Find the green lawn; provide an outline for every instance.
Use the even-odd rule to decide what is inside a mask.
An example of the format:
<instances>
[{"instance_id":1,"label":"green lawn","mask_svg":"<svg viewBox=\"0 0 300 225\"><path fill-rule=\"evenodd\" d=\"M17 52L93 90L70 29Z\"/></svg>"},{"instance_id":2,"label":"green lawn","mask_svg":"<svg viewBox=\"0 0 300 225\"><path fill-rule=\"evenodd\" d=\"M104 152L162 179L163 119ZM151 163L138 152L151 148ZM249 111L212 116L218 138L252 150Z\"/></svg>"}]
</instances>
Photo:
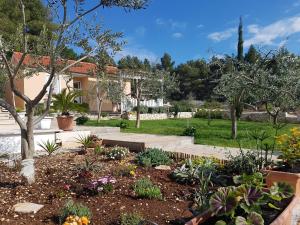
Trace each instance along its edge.
<instances>
[{"instance_id":1,"label":"green lawn","mask_svg":"<svg viewBox=\"0 0 300 225\"><path fill-rule=\"evenodd\" d=\"M197 133L195 137L195 144L202 144L218 146L233 147L238 147L238 142L231 139L231 124L230 120L213 120L209 126L206 119L198 119L194 118L192 119L171 119L165 120L145 121L141 121L141 128L138 129L134 127L135 121L128 121L129 127L125 129L122 129L122 132L133 133L146 133L151 134L174 135L182 135L184 129L188 126L192 126L197 129ZM274 136L275 132L270 123L251 122L245 121L238 121L238 138L243 148L250 148L255 146L255 141L249 138L249 131L258 130L265 130L269 134ZM111 126L116 127L120 125L120 120L102 120L98 125L96 121L91 120L84 125L91 126ZM290 128L299 125L293 124L288 124L280 130L278 134L288 133ZM268 142L273 141L269 137Z\"/></svg>"}]
</instances>

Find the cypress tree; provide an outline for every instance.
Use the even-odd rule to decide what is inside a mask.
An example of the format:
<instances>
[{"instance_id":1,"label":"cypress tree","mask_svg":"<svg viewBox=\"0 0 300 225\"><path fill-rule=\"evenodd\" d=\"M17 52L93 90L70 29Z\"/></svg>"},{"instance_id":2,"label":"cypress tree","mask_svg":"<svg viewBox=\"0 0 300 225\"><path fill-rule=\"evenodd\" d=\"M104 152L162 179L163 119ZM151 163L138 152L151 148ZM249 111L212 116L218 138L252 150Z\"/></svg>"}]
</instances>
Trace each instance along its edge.
<instances>
[{"instance_id":1,"label":"cypress tree","mask_svg":"<svg viewBox=\"0 0 300 225\"><path fill-rule=\"evenodd\" d=\"M242 17L240 17L240 21L238 29L238 43L237 50L238 52L237 57L239 61L242 61L244 57L243 56L243 30Z\"/></svg>"}]
</instances>

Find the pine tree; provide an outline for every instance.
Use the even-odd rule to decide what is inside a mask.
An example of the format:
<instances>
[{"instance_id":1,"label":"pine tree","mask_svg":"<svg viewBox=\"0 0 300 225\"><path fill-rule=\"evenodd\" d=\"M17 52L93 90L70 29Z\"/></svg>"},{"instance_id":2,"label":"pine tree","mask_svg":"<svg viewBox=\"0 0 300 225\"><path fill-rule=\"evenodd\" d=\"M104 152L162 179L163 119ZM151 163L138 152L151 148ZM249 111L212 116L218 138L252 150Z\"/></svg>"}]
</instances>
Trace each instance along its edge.
<instances>
[{"instance_id":1,"label":"pine tree","mask_svg":"<svg viewBox=\"0 0 300 225\"><path fill-rule=\"evenodd\" d=\"M163 57L161 59L161 65L162 69L164 69L166 71L170 72L175 68L173 68L175 63L174 60L173 62L171 57L168 53L164 53Z\"/></svg>"},{"instance_id":2,"label":"pine tree","mask_svg":"<svg viewBox=\"0 0 300 225\"><path fill-rule=\"evenodd\" d=\"M237 48L238 54L237 52L237 57L239 61L242 61L244 57L243 56L243 30L242 17L240 17L240 21L238 29L238 44Z\"/></svg>"},{"instance_id":3,"label":"pine tree","mask_svg":"<svg viewBox=\"0 0 300 225\"><path fill-rule=\"evenodd\" d=\"M245 61L251 63L249 64L254 64L260 57L260 55L258 51L257 51L253 45L251 45L248 50L248 51L245 55Z\"/></svg>"}]
</instances>

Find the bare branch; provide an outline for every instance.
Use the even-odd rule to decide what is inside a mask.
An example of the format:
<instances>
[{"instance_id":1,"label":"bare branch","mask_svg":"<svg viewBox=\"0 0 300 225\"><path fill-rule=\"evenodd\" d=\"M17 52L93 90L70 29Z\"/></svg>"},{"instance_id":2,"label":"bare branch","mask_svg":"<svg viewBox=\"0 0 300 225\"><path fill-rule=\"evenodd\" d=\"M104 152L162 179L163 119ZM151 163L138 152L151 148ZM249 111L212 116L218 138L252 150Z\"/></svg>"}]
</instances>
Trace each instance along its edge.
<instances>
[{"instance_id":1,"label":"bare branch","mask_svg":"<svg viewBox=\"0 0 300 225\"><path fill-rule=\"evenodd\" d=\"M0 98L0 106L4 108L9 111L9 112L14 118L16 122L17 122L21 129L26 129L26 127L25 123L18 114L15 109L14 106L11 105L4 100L5 99Z\"/></svg>"},{"instance_id":2,"label":"bare branch","mask_svg":"<svg viewBox=\"0 0 300 225\"><path fill-rule=\"evenodd\" d=\"M27 30L26 19L25 10L25 6L23 2L23 0L20 0L22 14L23 20L23 33L22 31L23 37L23 53L27 53L27 38L26 34Z\"/></svg>"},{"instance_id":3,"label":"bare branch","mask_svg":"<svg viewBox=\"0 0 300 225\"><path fill-rule=\"evenodd\" d=\"M70 26L83 17L88 14L100 7L102 4L102 2L100 2L100 3L93 7L81 14L74 18L71 22L67 24L66 28L70 27Z\"/></svg>"},{"instance_id":4,"label":"bare branch","mask_svg":"<svg viewBox=\"0 0 300 225\"><path fill-rule=\"evenodd\" d=\"M8 75L10 83L11 90L13 91L15 95L19 97L23 100L28 104L31 104L31 100L25 95L23 94L18 90L17 89L15 85L14 75L8 61L4 52L2 50L1 55L3 60L8 73Z\"/></svg>"}]
</instances>

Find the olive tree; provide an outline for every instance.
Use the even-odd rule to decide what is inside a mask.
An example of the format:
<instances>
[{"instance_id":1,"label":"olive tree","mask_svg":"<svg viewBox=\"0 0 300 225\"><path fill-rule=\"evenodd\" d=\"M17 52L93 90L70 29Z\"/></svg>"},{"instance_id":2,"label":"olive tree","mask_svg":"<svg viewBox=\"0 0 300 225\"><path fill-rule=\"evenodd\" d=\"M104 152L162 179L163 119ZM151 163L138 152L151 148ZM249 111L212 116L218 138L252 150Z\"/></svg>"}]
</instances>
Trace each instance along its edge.
<instances>
[{"instance_id":1,"label":"olive tree","mask_svg":"<svg viewBox=\"0 0 300 225\"><path fill-rule=\"evenodd\" d=\"M224 97L228 103L229 107L231 122L231 135L233 139L237 138L238 123L238 119L241 117L242 113L244 100L251 94L251 90L252 86L249 85L249 81L244 77L249 75L249 68L246 63L240 61L234 58L227 57L225 61L219 62L219 71L221 71L222 77L218 80L218 84L215 89L215 93ZM213 62L215 65L216 61Z\"/></svg>"},{"instance_id":2,"label":"olive tree","mask_svg":"<svg viewBox=\"0 0 300 225\"><path fill-rule=\"evenodd\" d=\"M248 81L252 88L252 95L254 100L253 104L261 104L265 105L265 109L272 119L273 124L276 125L280 114L289 110L293 110L300 105L300 61L299 57L293 55L282 49L278 51L271 51L264 55L264 57L251 66L251 73L243 77Z\"/></svg>"},{"instance_id":3,"label":"olive tree","mask_svg":"<svg viewBox=\"0 0 300 225\"><path fill-rule=\"evenodd\" d=\"M59 1L53 0L48 0L46 3L49 9L54 22L57 26L52 32L44 28L37 37L36 46L33 48L28 45L28 33L27 14L26 4L21 0L19 0L19 7L22 17L21 29L18 29L17 34L13 36L7 42L0 38L0 55L2 62L1 68L5 67L5 75L8 80L8 84L13 94L25 102L27 119L23 120L18 114L15 107L2 97L0 97L0 106L8 110L19 126L21 131L21 147L22 165L21 174L29 184L35 182L34 169L34 134L33 136L34 125L38 124L49 111L54 85L59 74L63 74L71 67L91 56L102 44L106 40L102 38L103 33L100 33L94 46L88 53L72 63L61 63L60 54L65 46L84 43L89 40L90 29L86 30L82 24L87 16L96 10L101 8L122 7L128 9L140 9L144 7L148 0L105 0L91 1L83 0L79 1L75 0L63 0ZM33 76L40 71L47 72L49 76L43 87L34 98L30 98L21 91L16 84L17 79ZM45 97L47 96L45 112L39 118L34 118L34 112L37 106ZM20 60L16 63L9 60L9 56L13 52L18 50L21 51L22 55ZM37 69L25 69L24 62L26 57L30 57ZM45 55L49 57L49 65L44 66L41 62L41 55Z\"/></svg>"},{"instance_id":4,"label":"olive tree","mask_svg":"<svg viewBox=\"0 0 300 225\"><path fill-rule=\"evenodd\" d=\"M165 98L172 92L177 89L178 86L174 76L170 76L168 72L160 70L154 69L143 69L145 70L139 69L124 69L120 71L122 79L128 78L132 80L132 95L136 98L137 102L136 109L136 128L140 128L140 115L141 101L144 100L163 98Z\"/></svg>"}]
</instances>

